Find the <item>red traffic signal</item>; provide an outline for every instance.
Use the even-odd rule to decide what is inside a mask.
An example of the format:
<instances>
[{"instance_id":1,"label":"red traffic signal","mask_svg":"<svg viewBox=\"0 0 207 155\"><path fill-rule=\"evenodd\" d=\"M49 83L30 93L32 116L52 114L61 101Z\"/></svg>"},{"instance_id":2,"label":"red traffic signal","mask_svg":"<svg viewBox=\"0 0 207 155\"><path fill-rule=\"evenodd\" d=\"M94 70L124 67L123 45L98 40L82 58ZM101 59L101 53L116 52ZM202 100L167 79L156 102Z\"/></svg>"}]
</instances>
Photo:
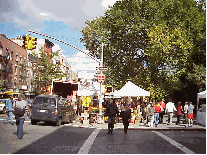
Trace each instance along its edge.
<instances>
[{"instance_id":1,"label":"red traffic signal","mask_svg":"<svg viewBox=\"0 0 207 155\"><path fill-rule=\"evenodd\" d=\"M105 75L103 74L99 74L98 77L98 81L99 83L103 83L105 79Z\"/></svg>"}]
</instances>

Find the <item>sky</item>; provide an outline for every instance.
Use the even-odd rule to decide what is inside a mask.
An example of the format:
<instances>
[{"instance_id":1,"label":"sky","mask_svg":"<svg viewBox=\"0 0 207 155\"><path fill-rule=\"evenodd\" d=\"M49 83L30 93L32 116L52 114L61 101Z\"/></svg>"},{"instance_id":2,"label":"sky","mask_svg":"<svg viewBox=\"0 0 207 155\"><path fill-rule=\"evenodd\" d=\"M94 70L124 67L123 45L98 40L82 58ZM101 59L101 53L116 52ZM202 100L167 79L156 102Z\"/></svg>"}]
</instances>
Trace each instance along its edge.
<instances>
[{"instance_id":1,"label":"sky","mask_svg":"<svg viewBox=\"0 0 207 155\"><path fill-rule=\"evenodd\" d=\"M79 42L82 35L80 32L82 27L86 27L85 22L87 20L91 20L96 17L103 16L109 5L112 7L116 0L55 0L0 0L0 34L5 34L9 38L17 38L18 35L27 35L29 34L28 30L36 31L57 38L66 42L84 51L86 50L84 44ZM73 48L51 39L48 39L55 44L57 44L55 48L63 49L63 54L68 58L69 64L70 62L74 71L81 72L79 75L90 79L95 73L95 67L99 65L92 59L88 57L84 54L80 52ZM42 36L35 34L31 33L31 35L39 39L43 38ZM85 73L91 73L87 75Z\"/></svg>"}]
</instances>

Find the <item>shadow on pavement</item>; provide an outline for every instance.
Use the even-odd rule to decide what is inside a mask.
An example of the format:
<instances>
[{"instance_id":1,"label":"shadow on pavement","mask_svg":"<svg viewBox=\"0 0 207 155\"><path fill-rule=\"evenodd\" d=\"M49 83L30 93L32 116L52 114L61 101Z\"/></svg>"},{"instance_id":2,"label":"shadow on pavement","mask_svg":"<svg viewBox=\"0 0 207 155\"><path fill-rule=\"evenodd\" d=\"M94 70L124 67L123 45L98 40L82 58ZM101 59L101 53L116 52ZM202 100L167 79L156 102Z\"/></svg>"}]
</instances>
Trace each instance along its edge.
<instances>
[{"instance_id":1,"label":"shadow on pavement","mask_svg":"<svg viewBox=\"0 0 207 155\"><path fill-rule=\"evenodd\" d=\"M77 154L79 150L82 146L84 143L95 129L84 129L71 127L65 126L63 126L53 132L37 140L26 146L15 152L13 153L16 154L62 154Z\"/></svg>"},{"instance_id":2,"label":"shadow on pavement","mask_svg":"<svg viewBox=\"0 0 207 155\"><path fill-rule=\"evenodd\" d=\"M29 134L27 132L23 132L23 138L24 136L24 135ZM13 134L17 136L17 132L13 132Z\"/></svg>"}]
</instances>

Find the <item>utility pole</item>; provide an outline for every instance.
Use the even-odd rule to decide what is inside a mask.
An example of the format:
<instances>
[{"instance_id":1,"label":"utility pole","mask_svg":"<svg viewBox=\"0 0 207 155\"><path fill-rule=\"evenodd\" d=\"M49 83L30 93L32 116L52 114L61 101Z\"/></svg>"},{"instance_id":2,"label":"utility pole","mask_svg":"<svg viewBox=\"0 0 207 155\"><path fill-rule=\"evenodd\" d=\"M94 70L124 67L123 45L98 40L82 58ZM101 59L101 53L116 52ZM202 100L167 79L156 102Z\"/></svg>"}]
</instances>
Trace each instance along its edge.
<instances>
[{"instance_id":1,"label":"utility pole","mask_svg":"<svg viewBox=\"0 0 207 155\"><path fill-rule=\"evenodd\" d=\"M102 108L102 99L103 101L102 96L102 82L100 82L100 90L99 105L99 112L98 123L103 123ZM101 59L100 63L99 68L103 67L103 42L102 44ZM101 69L101 75L103 75L103 71Z\"/></svg>"}]
</instances>

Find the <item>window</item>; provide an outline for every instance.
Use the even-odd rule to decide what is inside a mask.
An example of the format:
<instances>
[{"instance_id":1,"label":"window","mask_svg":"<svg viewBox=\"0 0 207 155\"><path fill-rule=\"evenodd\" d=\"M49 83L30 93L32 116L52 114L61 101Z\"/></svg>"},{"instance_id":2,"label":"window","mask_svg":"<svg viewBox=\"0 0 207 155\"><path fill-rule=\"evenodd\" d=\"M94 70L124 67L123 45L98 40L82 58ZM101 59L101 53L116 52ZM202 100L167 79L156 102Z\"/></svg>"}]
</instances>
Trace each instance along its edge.
<instances>
[{"instance_id":1,"label":"window","mask_svg":"<svg viewBox=\"0 0 207 155\"><path fill-rule=\"evenodd\" d=\"M37 97L34 102L34 104L41 105L43 105L43 103L47 103L51 105L54 105L54 107L56 102L55 98L39 97Z\"/></svg>"},{"instance_id":2,"label":"window","mask_svg":"<svg viewBox=\"0 0 207 155\"><path fill-rule=\"evenodd\" d=\"M0 55L2 55L3 47L0 46Z\"/></svg>"},{"instance_id":3,"label":"window","mask_svg":"<svg viewBox=\"0 0 207 155\"><path fill-rule=\"evenodd\" d=\"M13 60L13 56L14 52L12 50L11 55L11 60Z\"/></svg>"},{"instance_id":4,"label":"window","mask_svg":"<svg viewBox=\"0 0 207 155\"><path fill-rule=\"evenodd\" d=\"M16 54L16 61L18 61L18 54Z\"/></svg>"},{"instance_id":5,"label":"window","mask_svg":"<svg viewBox=\"0 0 207 155\"><path fill-rule=\"evenodd\" d=\"M17 66L15 66L15 72L17 75Z\"/></svg>"}]
</instances>

